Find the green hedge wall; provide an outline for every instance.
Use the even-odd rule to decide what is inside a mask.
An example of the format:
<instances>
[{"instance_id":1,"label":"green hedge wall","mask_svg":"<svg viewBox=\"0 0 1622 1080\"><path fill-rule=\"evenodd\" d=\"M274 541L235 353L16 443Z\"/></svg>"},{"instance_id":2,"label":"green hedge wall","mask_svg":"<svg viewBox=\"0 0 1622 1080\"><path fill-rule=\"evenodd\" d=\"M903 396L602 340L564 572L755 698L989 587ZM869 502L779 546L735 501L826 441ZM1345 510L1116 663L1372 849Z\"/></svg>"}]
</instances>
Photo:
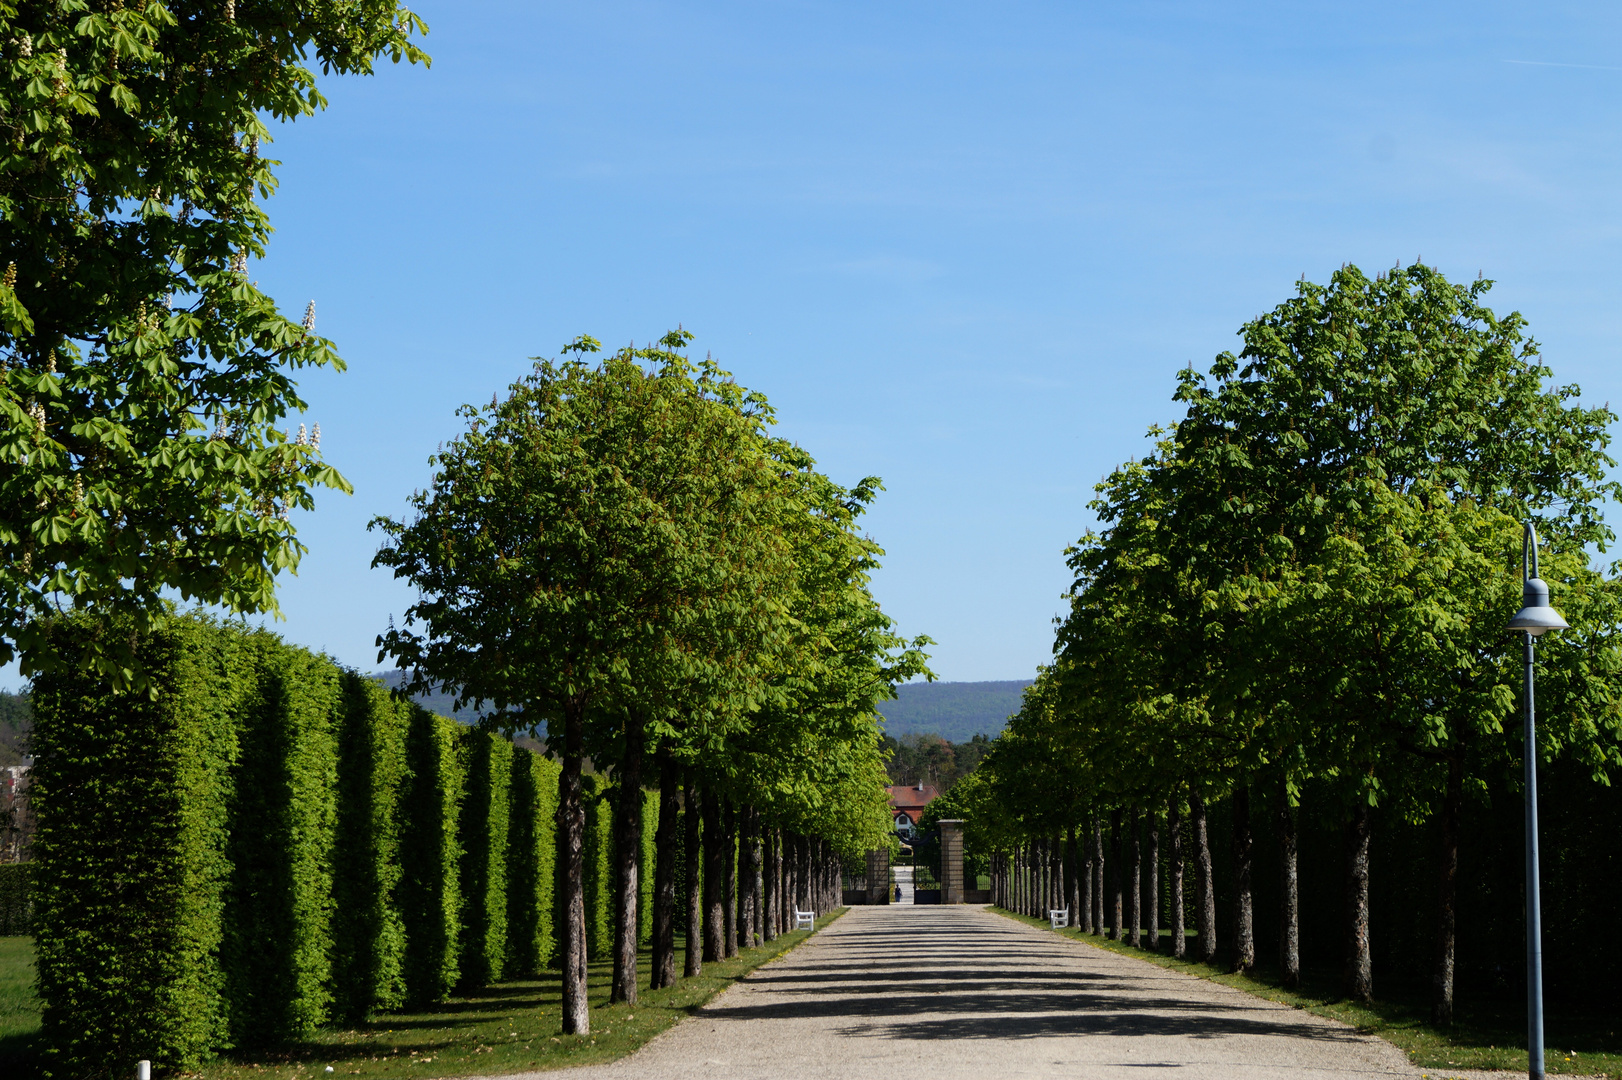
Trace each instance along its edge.
<instances>
[{"instance_id":1,"label":"green hedge wall","mask_svg":"<svg viewBox=\"0 0 1622 1080\"><path fill-rule=\"evenodd\" d=\"M554 908L556 860L555 816L560 765L525 749L515 749L512 755L512 770L509 785L506 944L503 969L508 978L533 975L552 963L557 955Z\"/></svg>"},{"instance_id":2,"label":"green hedge wall","mask_svg":"<svg viewBox=\"0 0 1622 1080\"><path fill-rule=\"evenodd\" d=\"M459 744L460 725L412 706L406 737L407 763L410 772L402 822L400 905L406 940L404 978L407 1002L421 1004L443 1000L459 980L460 865L461 851L458 829L464 782Z\"/></svg>"},{"instance_id":3,"label":"green hedge wall","mask_svg":"<svg viewBox=\"0 0 1622 1080\"><path fill-rule=\"evenodd\" d=\"M465 988L480 987L502 979L507 941L509 797L514 747L507 739L471 728L460 732L460 749L465 764L466 790L461 807L460 828L463 849L460 870L461 907L460 928L460 982Z\"/></svg>"},{"instance_id":4,"label":"green hedge wall","mask_svg":"<svg viewBox=\"0 0 1622 1080\"><path fill-rule=\"evenodd\" d=\"M376 1012L397 1007L404 1002L405 929L399 906L401 814L400 794L407 777L405 737L410 708L393 701L383 685L352 672L341 674L342 700L338 734L337 789L337 820L334 846L332 991L334 1016L355 1024Z\"/></svg>"},{"instance_id":5,"label":"green hedge wall","mask_svg":"<svg viewBox=\"0 0 1622 1080\"><path fill-rule=\"evenodd\" d=\"M0 929L20 929L29 916L15 881L31 877L47 1075L95 1080L125 1073L129 1062L146 1057L167 1074L188 1069L222 1048L298 1041L328 1021L358 1022L380 1011L441 1000L453 990L536 973L557 957L556 762L391 697L381 685L270 635L197 617L176 617L137 644L156 685L155 694L117 695L86 674L79 658L91 624L68 616L48 630L64 664L35 682L34 802L40 817L34 865L0 869ZM586 777L587 945L594 960L612 953L612 787L603 776ZM641 792L644 825L641 935L650 934L657 795Z\"/></svg>"},{"instance_id":6,"label":"green hedge wall","mask_svg":"<svg viewBox=\"0 0 1622 1080\"><path fill-rule=\"evenodd\" d=\"M31 887L32 863L0 864L0 936L26 935L30 932L32 909Z\"/></svg>"},{"instance_id":7,"label":"green hedge wall","mask_svg":"<svg viewBox=\"0 0 1622 1080\"><path fill-rule=\"evenodd\" d=\"M251 640L259 678L240 715L237 761L227 823L225 858L230 868L224 894L224 917L220 961L224 977L230 1035L236 1046L272 1045L307 1036L327 1018L330 997L332 863L335 834L337 750L333 724L341 698L339 670L327 660L281 644L266 634Z\"/></svg>"},{"instance_id":8,"label":"green hedge wall","mask_svg":"<svg viewBox=\"0 0 1622 1080\"><path fill-rule=\"evenodd\" d=\"M157 696L114 694L81 674L85 624L68 618L48 630L61 667L34 680L35 762L30 781L39 824L35 844L35 933L45 1072L51 1076L96 1078L127 1073L129 1062L145 1058L167 1072L184 1067L226 1042L227 1017L218 955L223 935L226 831L232 803L232 770L238 755L236 714L252 690L257 634L225 634L198 620L176 620L141 643L142 659L155 676Z\"/></svg>"}]
</instances>

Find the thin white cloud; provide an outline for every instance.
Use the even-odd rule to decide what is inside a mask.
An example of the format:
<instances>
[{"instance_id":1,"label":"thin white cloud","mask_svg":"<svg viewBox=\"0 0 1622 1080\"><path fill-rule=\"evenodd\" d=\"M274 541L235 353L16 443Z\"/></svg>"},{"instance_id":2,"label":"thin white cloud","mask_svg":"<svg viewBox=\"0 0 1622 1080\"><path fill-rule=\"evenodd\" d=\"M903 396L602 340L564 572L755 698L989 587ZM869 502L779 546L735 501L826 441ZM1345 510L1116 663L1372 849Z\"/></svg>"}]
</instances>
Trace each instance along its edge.
<instances>
[{"instance_id":1,"label":"thin white cloud","mask_svg":"<svg viewBox=\"0 0 1622 1080\"><path fill-rule=\"evenodd\" d=\"M1613 71L1622 71L1622 66L1615 66L1522 60L1506 59L1500 62L1511 64L1527 66L1538 66Z\"/></svg>"}]
</instances>

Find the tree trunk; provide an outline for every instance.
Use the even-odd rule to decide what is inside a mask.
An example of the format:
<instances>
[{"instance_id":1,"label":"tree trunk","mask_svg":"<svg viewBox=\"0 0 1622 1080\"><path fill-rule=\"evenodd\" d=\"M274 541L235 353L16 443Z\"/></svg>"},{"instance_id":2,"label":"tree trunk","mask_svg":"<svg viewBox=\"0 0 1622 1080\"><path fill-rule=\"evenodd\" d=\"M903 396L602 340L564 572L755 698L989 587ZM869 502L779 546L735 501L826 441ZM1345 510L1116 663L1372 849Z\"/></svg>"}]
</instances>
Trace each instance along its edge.
<instances>
[{"instance_id":1,"label":"tree trunk","mask_svg":"<svg viewBox=\"0 0 1622 1080\"><path fill-rule=\"evenodd\" d=\"M1250 819L1250 803L1247 777L1241 776L1233 796L1233 827L1232 848L1235 870L1234 934L1235 954L1232 968L1233 972L1248 973L1255 967L1255 950L1253 916L1252 862L1253 840Z\"/></svg>"},{"instance_id":2,"label":"tree trunk","mask_svg":"<svg viewBox=\"0 0 1622 1080\"><path fill-rule=\"evenodd\" d=\"M719 799L709 791L705 791L702 798L704 825L703 849L704 857L703 893L704 897L703 956L704 962L715 962L725 958L726 905L724 892L726 876L724 864L726 838Z\"/></svg>"},{"instance_id":3,"label":"tree trunk","mask_svg":"<svg viewBox=\"0 0 1622 1080\"><path fill-rule=\"evenodd\" d=\"M1296 815L1290 804L1287 778L1280 777L1278 816L1281 850L1281 909L1279 947L1281 983L1286 990L1300 988L1300 930L1298 856L1298 837Z\"/></svg>"},{"instance_id":4,"label":"tree trunk","mask_svg":"<svg viewBox=\"0 0 1622 1080\"><path fill-rule=\"evenodd\" d=\"M1035 918L1040 917L1041 865L1040 840L1032 839L1029 844L1027 857L1028 869L1028 883L1026 899L1026 915Z\"/></svg>"},{"instance_id":5,"label":"tree trunk","mask_svg":"<svg viewBox=\"0 0 1622 1080\"><path fill-rule=\"evenodd\" d=\"M725 956L730 958L738 955L740 923L739 886L738 863L739 859L738 826L739 812L729 800L723 807L725 832L724 847L724 942Z\"/></svg>"},{"instance_id":6,"label":"tree trunk","mask_svg":"<svg viewBox=\"0 0 1622 1080\"><path fill-rule=\"evenodd\" d=\"M1067 882L1064 853L1064 842L1062 833L1053 836L1050 842L1052 872L1051 907L1056 910L1066 908L1066 892Z\"/></svg>"},{"instance_id":7,"label":"tree trunk","mask_svg":"<svg viewBox=\"0 0 1622 1080\"><path fill-rule=\"evenodd\" d=\"M1191 823L1193 830L1197 899L1197 931L1199 943L1199 959L1205 963L1214 963L1217 952L1216 913L1212 860L1209 846L1205 803L1199 795L1193 793L1190 797Z\"/></svg>"},{"instance_id":8,"label":"tree trunk","mask_svg":"<svg viewBox=\"0 0 1622 1080\"><path fill-rule=\"evenodd\" d=\"M1094 933L1096 925L1093 918L1094 864L1089 837L1084 837L1082 843L1085 855L1080 864L1081 879L1080 902L1078 909L1078 924L1084 933Z\"/></svg>"},{"instance_id":9,"label":"tree trunk","mask_svg":"<svg viewBox=\"0 0 1622 1080\"><path fill-rule=\"evenodd\" d=\"M671 986L676 983L675 946L675 868L679 797L677 767L666 743L662 741L656 754L660 773L660 790L659 819L655 837L654 899L650 990Z\"/></svg>"},{"instance_id":10,"label":"tree trunk","mask_svg":"<svg viewBox=\"0 0 1622 1080\"><path fill-rule=\"evenodd\" d=\"M1093 934L1102 936L1105 932L1105 910L1104 895L1106 888L1105 879L1106 865L1102 826L1099 816L1095 812L1092 834L1093 861L1095 869L1095 890L1093 898Z\"/></svg>"},{"instance_id":11,"label":"tree trunk","mask_svg":"<svg viewBox=\"0 0 1622 1080\"><path fill-rule=\"evenodd\" d=\"M1184 872L1185 858L1181 812L1178 800L1174 795L1168 806L1168 828L1171 851L1169 863L1172 947L1172 956L1182 960L1186 955L1186 928L1184 898Z\"/></svg>"},{"instance_id":12,"label":"tree trunk","mask_svg":"<svg viewBox=\"0 0 1622 1080\"><path fill-rule=\"evenodd\" d=\"M793 912L800 908L799 885L796 871L798 862L797 841L795 834L785 830L783 834L784 856L784 923L785 931L792 926Z\"/></svg>"},{"instance_id":13,"label":"tree trunk","mask_svg":"<svg viewBox=\"0 0 1622 1080\"><path fill-rule=\"evenodd\" d=\"M1148 873L1145 901L1147 916L1148 946L1151 951L1159 952L1160 942L1160 858L1158 816L1152 804L1146 815L1148 847L1147 869Z\"/></svg>"},{"instance_id":14,"label":"tree trunk","mask_svg":"<svg viewBox=\"0 0 1622 1080\"><path fill-rule=\"evenodd\" d=\"M687 897L684 975L689 978L700 974L702 969L703 915L705 909L701 860L701 839L702 801L697 782L697 771L690 769L687 773L684 795L684 854Z\"/></svg>"},{"instance_id":15,"label":"tree trunk","mask_svg":"<svg viewBox=\"0 0 1622 1080\"><path fill-rule=\"evenodd\" d=\"M764 943L764 889L761 815L752 805L746 808L748 825L746 835L748 875L747 879L748 893L745 945L752 948Z\"/></svg>"},{"instance_id":16,"label":"tree trunk","mask_svg":"<svg viewBox=\"0 0 1622 1080\"><path fill-rule=\"evenodd\" d=\"M1110 939L1118 942L1122 940L1123 905L1121 860L1122 854L1121 811L1118 807L1111 810L1110 895L1109 905L1110 911Z\"/></svg>"},{"instance_id":17,"label":"tree trunk","mask_svg":"<svg viewBox=\"0 0 1622 1080\"><path fill-rule=\"evenodd\" d=\"M564 1034L588 1034L590 1029L586 985L587 969L585 931L583 849L585 817L581 774L584 706L571 704L565 715L564 749L559 780L557 828L564 871L563 919L561 949L562 1030Z\"/></svg>"},{"instance_id":18,"label":"tree trunk","mask_svg":"<svg viewBox=\"0 0 1622 1080\"><path fill-rule=\"evenodd\" d=\"M1137 805L1129 807L1131 838L1132 864L1131 869L1131 892L1129 904L1130 918L1130 944L1135 948L1140 948L1142 944L1142 850L1140 817Z\"/></svg>"},{"instance_id":19,"label":"tree trunk","mask_svg":"<svg viewBox=\"0 0 1622 1080\"><path fill-rule=\"evenodd\" d=\"M1052 875L1051 841L1044 837L1037 840L1038 847L1036 853L1038 880L1036 917L1046 919L1050 908Z\"/></svg>"},{"instance_id":20,"label":"tree trunk","mask_svg":"<svg viewBox=\"0 0 1622 1080\"><path fill-rule=\"evenodd\" d=\"M1361 798L1346 828L1346 939L1344 985L1344 993L1352 999L1365 1002L1372 1000L1372 971L1369 930L1369 892L1371 813L1366 801Z\"/></svg>"},{"instance_id":21,"label":"tree trunk","mask_svg":"<svg viewBox=\"0 0 1622 1080\"><path fill-rule=\"evenodd\" d=\"M1439 1026L1451 1026L1454 1019L1454 980L1456 937L1456 892L1459 856L1459 832L1462 795L1463 754L1462 747L1448 758L1448 776L1442 816L1442 848L1439 868L1437 953L1433 982L1432 1021Z\"/></svg>"},{"instance_id":22,"label":"tree trunk","mask_svg":"<svg viewBox=\"0 0 1622 1080\"><path fill-rule=\"evenodd\" d=\"M1066 883L1065 905L1069 912L1069 925L1080 928L1082 921L1081 894L1081 867L1075 829L1073 825L1066 830L1065 841Z\"/></svg>"},{"instance_id":23,"label":"tree trunk","mask_svg":"<svg viewBox=\"0 0 1622 1080\"><path fill-rule=\"evenodd\" d=\"M638 995L638 953L640 889L640 867L642 847L642 793L641 774L645 743L645 729L640 715L629 714L625 724L625 749L616 775L617 787L615 837L616 887L613 975L609 1003L636 1004Z\"/></svg>"},{"instance_id":24,"label":"tree trunk","mask_svg":"<svg viewBox=\"0 0 1622 1080\"><path fill-rule=\"evenodd\" d=\"M778 871L779 862L777 852L776 830L762 828L763 860L762 929L764 942L774 941L778 934L777 911L779 906Z\"/></svg>"}]
</instances>

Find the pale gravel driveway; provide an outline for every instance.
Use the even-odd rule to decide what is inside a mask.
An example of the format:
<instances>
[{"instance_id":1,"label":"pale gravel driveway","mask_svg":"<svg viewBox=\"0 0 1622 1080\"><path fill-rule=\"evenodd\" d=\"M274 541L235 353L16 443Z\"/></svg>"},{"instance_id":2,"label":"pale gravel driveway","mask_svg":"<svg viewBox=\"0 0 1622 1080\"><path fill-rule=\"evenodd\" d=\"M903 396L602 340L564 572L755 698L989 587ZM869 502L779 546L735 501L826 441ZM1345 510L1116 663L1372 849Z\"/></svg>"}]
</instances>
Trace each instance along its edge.
<instances>
[{"instance_id":1,"label":"pale gravel driveway","mask_svg":"<svg viewBox=\"0 0 1622 1080\"><path fill-rule=\"evenodd\" d=\"M1420 1074L1395 1047L1337 1023L1016 922L978 907L903 906L854 908L791 953L761 968L690 1018L617 1063L528 1076L585 1080L960 1080L1059 1077L1105 1080L1224 1080L1417 1078Z\"/></svg>"}]
</instances>

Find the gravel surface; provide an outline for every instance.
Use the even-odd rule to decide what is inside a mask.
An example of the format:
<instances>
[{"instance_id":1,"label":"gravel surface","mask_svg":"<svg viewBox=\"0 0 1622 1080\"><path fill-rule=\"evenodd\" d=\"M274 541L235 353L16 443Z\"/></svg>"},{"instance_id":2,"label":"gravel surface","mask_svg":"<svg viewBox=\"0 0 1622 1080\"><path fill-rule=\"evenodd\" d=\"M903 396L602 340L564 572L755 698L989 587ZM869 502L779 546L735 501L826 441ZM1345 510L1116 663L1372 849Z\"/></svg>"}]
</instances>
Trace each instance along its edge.
<instances>
[{"instance_id":1,"label":"gravel surface","mask_svg":"<svg viewBox=\"0 0 1622 1080\"><path fill-rule=\"evenodd\" d=\"M890 1080L901 1076L931 1080L995 1080L1029 1077L1209 1080L1325 1077L1343 1080L1421 1076L1396 1047L1332 1021L1015 922L976 906L855 907L803 945L752 974L701 1011L618 1063L567 1070L568 1080ZM1509 1080L1514 1073L1487 1074Z\"/></svg>"}]
</instances>

